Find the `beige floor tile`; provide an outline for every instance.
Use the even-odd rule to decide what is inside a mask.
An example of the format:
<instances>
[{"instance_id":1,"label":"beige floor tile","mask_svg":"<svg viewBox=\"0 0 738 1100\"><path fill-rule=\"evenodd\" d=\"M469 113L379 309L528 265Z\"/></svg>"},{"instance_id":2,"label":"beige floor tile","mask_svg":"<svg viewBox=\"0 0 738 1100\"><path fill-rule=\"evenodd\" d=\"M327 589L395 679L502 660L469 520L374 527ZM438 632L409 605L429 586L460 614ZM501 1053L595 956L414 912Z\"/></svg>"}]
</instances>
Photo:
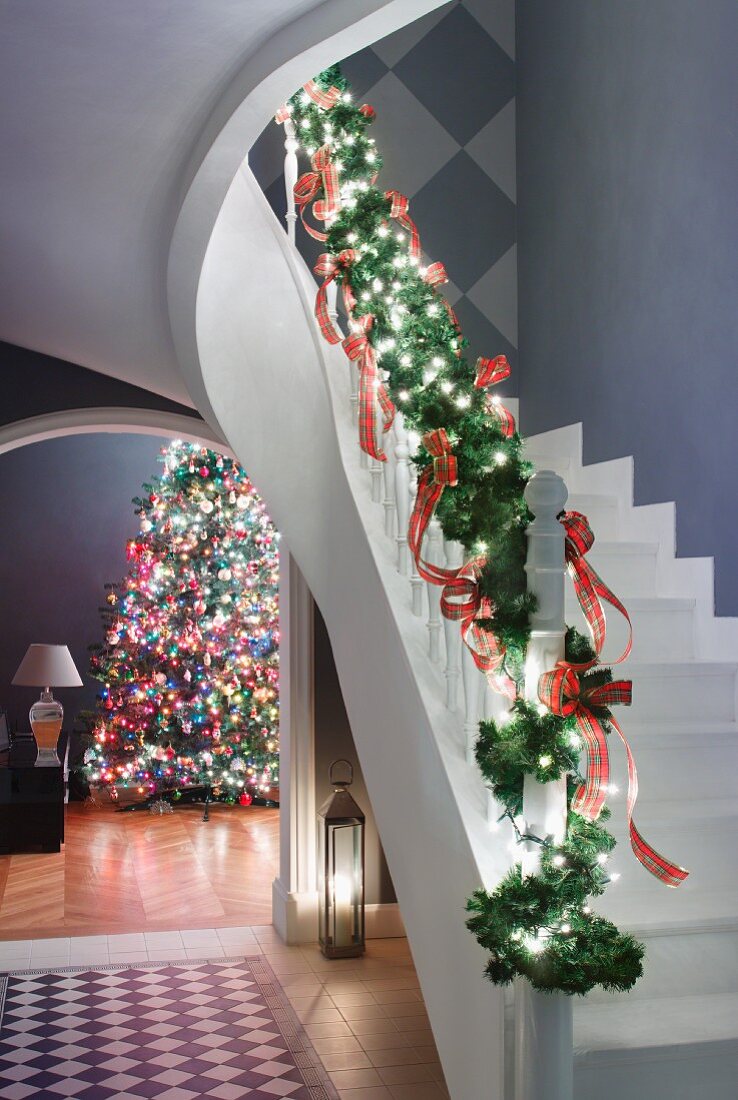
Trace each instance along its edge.
<instances>
[{"instance_id":1,"label":"beige floor tile","mask_svg":"<svg viewBox=\"0 0 738 1100\"><path fill-rule=\"evenodd\" d=\"M371 1063L375 1067L421 1064L423 1059L415 1049L409 1046L396 1047L375 1049L367 1052Z\"/></svg>"},{"instance_id":2,"label":"beige floor tile","mask_svg":"<svg viewBox=\"0 0 738 1100\"><path fill-rule=\"evenodd\" d=\"M433 1034L429 1027L428 1029L408 1030L402 1032L408 1043L416 1048L427 1047L433 1047L435 1050L435 1042Z\"/></svg>"},{"instance_id":3,"label":"beige floor tile","mask_svg":"<svg viewBox=\"0 0 738 1100\"><path fill-rule=\"evenodd\" d=\"M357 1037L362 1047L365 1051L379 1050L411 1046L406 1036L402 1033L394 1031L383 1031L379 1033L363 1033Z\"/></svg>"},{"instance_id":4,"label":"beige floor tile","mask_svg":"<svg viewBox=\"0 0 738 1100\"><path fill-rule=\"evenodd\" d=\"M391 1014L387 1012L388 1018L392 1019L398 1031L410 1031L430 1029L430 1022L423 1008L423 1013L416 1015L399 1015L395 1012ZM380 1006L386 1009L391 1006ZM407 1007L405 1006L394 1006L397 1007Z\"/></svg>"},{"instance_id":5,"label":"beige floor tile","mask_svg":"<svg viewBox=\"0 0 738 1100\"><path fill-rule=\"evenodd\" d=\"M385 1004L418 1003L422 1001L419 991L414 989L394 989L392 990L379 990L373 991L376 1003Z\"/></svg>"},{"instance_id":6,"label":"beige floor tile","mask_svg":"<svg viewBox=\"0 0 738 1100\"><path fill-rule=\"evenodd\" d=\"M377 1003L373 994L365 991L347 993L337 993L331 992L332 998L338 1008L365 1005L373 1005Z\"/></svg>"},{"instance_id":7,"label":"beige floor tile","mask_svg":"<svg viewBox=\"0 0 738 1100\"><path fill-rule=\"evenodd\" d=\"M419 989L419 984L416 978L410 977L390 977L388 978L366 978L363 983L370 991L375 992L381 990L390 990Z\"/></svg>"},{"instance_id":8,"label":"beige floor tile","mask_svg":"<svg viewBox=\"0 0 738 1100\"><path fill-rule=\"evenodd\" d=\"M296 1013L302 1024L327 1024L343 1022L340 1014L337 1009L307 1009Z\"/></svg>"},{"instance_id":9,"label":"beige floor tile","mask_svg":"<svg viewBox=\"0 0 738 1100\"><path fill-rule=\"evenodd\" d=\"M331 1009L337 1007L331 998L321 993L316 993L311 995L305 996L302 991L297 992L299 993L288 996L293 1007L298 1014L302 1011L312 1009Z\"/></svg>"},{"instance_id":10,"label":"beige floor tile","mask_svg":"<svg viewBox=\"0 0 738 1100\"><path fill-rule=\"evenodd\" d=\"M349 981L338 978L327 977L323 982L324 987L326 992L333 996L337 994L347 995L351 994L368 992L366 983L359 981Z\"/></svg>"},{"instance_id":11,"label":"beige floor tile","mask_svg":"<svg viewBox=\"0 0 738 1100\"><path fill-rule=\"evenodd\" d=\"M392 1100L446 1100L445 1094L436 1083L426 1082L421 1083L414 1083L391 1085L389 1087Z\"/></svg>"},{"instance_id":12,"label":"beige floor tile","mask_svg":"<svg viewBox=\"0 0 738 1100\"><path fill-rule=\"evenodd\" d=\"M365 1020L382 1018L388 1015L385 1011L385 1007L375 1004L361 1005L344 1006L340 1011L342 1015L347 1021L351 1022L355 1020Z\"/></svg>"},{"instance_id":13,"label":"beige floor tile","mask_svg":"<svg viewBox=\"0 0 738 1100\"><path fill-rule=\"evenodd\" d=\"M340 1100L392 1100L392 1096L388 1088L382 1085L358 1089L339 1090L339 1094Z\"/></svg>"},{"instance_id":14,"label":"beige floor tile","mask_svg":"<svg viewBox=\"0 0 738 1100\"><path fill-rule=\"evenodd\" d=\"M313 1040L326 1037L341 1036L351 1036L352 1032L348 1024L342 1018L328 1022L317 1022L309 1021L303 1022L304 1028L309 1037Z\"/></svg>"},{"instance_id":15,"label":"beige floor tile","mask_svg":"<svg viewBox=\"0 0 738 1100\"><path fill-rule=\"evenodd\" d=\"M357 1035L360 1039L369 1034L382 1034L384 1033L397 1034L398 1030L394 1022L385 1016L368 1019L351 1020L351 1031Z\"/></svg>"},{"instance_id":16,"label":"beige floor tile","mask_svg":"<svg viewBox=\"0 0 738 1100\"><path fill-rule=\"evenodd\" d=\"M352 1070L372 1067L367 1055L362 1051L358 1051L321 1055L321 1059L327 1071L332 1075L337 1071Z\"/></svg>"},{"instance_id":17,"label":"beige floor tile","mask_svg":"<svg viewBox=\"0 0 738 1100\"><path fill-rule=\"evenodd\" d=\"M322 1058L326 1055L337 1053L346 1053L360 1051L363 1049L357 1038L348 1034L343 1035L322 1037L320 1038L316 1037L311 1040L317 1052Z\"/></svg>"},{"instance_id":18,"label":"beige floor tile","mask_svg":"<svg viewBox=\"0 0 738 1100\"><path fill-rule=\"evenodd\" d=\"M393 1065L379 1068L380 1076L385 1084L389 1086L398 1084L431 1083L435 1081L431 1066L421 1064L408 1064L406 1065Z\"/></svg>"},{"instance_id":19,"label":"beige floor tile","mask_svg":"<svg viewBox=\"0 0 738 1100\"><path fill-rule=\"evenodd\" d=\"M377 1071L372 1068L363 1068L363 1069L336 1071L330 1075L337 1089L355 1089L368 1087L382 1085L382 1082Z\"/></svg>"}]
</instances>

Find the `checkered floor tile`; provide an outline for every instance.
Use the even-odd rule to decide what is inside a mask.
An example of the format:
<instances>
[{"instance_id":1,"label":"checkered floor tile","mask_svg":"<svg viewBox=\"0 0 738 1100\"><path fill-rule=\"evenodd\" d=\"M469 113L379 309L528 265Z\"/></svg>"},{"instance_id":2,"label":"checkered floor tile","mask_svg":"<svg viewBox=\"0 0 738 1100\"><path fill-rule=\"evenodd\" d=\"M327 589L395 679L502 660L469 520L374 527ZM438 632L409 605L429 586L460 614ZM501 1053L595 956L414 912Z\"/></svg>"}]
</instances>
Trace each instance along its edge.
<instances>
[{"instance_id":1,"label":"checkered floor tile","mask_svg":"<svg viewBox=\"0 0 738 1100\"><path fill-rule=\"evenodd\" d=\"M0 981L0 1096L9 1100L44 1097L96 1100L155 1097L159 1100L194 1100L203 1096L218 1100L276 1100L336 1100L337 1094L329 1082L315 1052L284 997L267 963L260 958L74 969L53 973L29 972L6 975Z\"/></svg>"}]
</instances>

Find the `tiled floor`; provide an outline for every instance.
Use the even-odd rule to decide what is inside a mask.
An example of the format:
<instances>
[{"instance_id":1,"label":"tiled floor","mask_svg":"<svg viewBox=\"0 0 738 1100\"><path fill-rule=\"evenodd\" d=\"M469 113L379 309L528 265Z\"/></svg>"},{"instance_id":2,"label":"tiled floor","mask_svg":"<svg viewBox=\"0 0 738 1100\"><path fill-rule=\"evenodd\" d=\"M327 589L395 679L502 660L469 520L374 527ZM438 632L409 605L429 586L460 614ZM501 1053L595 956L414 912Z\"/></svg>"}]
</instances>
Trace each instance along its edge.
<instances>
[{"instance_id":1,"label":"tiled floor","mask_svg":"<svg viewBox=\"0 0 738 1100\"><path fill-rule=\"evenodd\" d=\"M360 959L326 961L317 947L286 947L271 926L242 927L0 942L0 970L43 969L81 964L125 963L226 957L264 953L338 1090L342 1100L442 1100L449 1097L406 939L369 940L366 955Z\"/></svg>"}]
</instances>

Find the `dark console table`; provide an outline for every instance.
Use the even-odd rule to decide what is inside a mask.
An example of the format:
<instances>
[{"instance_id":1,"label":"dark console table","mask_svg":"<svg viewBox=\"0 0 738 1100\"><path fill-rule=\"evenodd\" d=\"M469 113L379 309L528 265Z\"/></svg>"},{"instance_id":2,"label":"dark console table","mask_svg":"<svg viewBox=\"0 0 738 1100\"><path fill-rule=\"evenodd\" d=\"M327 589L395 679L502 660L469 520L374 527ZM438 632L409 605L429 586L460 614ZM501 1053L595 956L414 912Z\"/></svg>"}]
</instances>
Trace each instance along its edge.
<instances>
[{"instance_id":1,"label":"dark console table","mask_svg":"<svg viewBox=\"0 0 738 1100\"><path fill-rule=\"evenodd\" d=\"M0 754L0 854L40 849L45 852L59 852L64 839L64 790L63 771L61 767L35 767L36 749L34 741L15 742L8 752Z\"/></svg>"}]
</instances>

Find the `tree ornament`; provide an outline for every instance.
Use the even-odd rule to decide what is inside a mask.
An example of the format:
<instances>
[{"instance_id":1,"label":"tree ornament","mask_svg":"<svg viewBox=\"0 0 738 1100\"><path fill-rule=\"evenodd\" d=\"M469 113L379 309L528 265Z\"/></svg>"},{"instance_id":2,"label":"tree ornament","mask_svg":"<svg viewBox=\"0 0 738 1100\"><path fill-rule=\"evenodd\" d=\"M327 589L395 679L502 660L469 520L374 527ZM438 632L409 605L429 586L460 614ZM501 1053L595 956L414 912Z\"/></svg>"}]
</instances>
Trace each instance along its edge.
<instances>
[{"instance_id":1,"label":"tree ornament","mask_svg":"<svg viewBox=\"0 0 738 1100\"><path fill-rule=\"evenodd\" d=\"M206 498L201 501L199 506L201 511L207 515L208 515L214 511L214 505L212 501Z\"/></svg>"},{"instance_id":2,"label":"tree ornament","mask_svg":"<svg viewBox=\"0 0 738 1100\"><path fill-rule=\"evenodd\" d=\"M253 802L253 798L251 794L244 790L240 794L238 800L240 805L246 807L250 806Z\"/></svg>"}]
</instances>

